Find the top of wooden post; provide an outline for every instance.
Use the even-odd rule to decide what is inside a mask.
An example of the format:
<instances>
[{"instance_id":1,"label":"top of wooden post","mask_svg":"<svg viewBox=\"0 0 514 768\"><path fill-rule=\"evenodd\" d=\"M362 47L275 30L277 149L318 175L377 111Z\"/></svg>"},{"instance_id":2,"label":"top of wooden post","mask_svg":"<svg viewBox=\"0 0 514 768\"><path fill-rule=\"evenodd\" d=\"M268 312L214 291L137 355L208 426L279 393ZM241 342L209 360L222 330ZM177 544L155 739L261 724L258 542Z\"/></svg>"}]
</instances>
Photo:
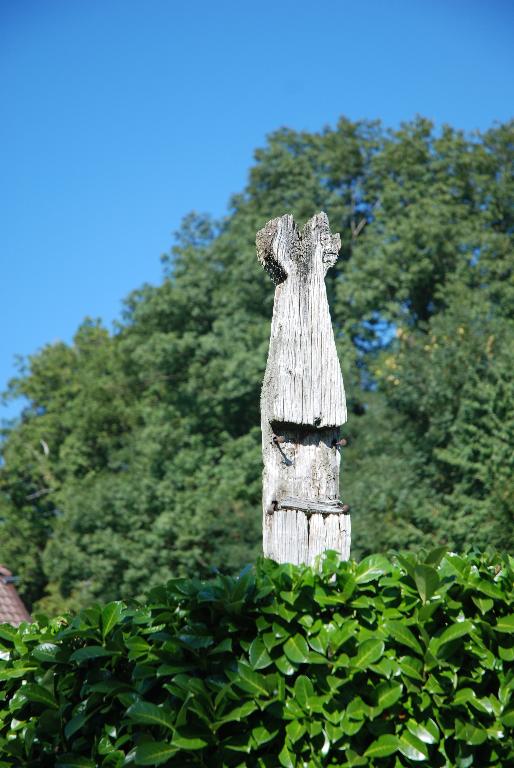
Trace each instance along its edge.
<instances>
[{"instance_id":1,"label":"top of wooden post","mask_svg":"<svg viewBox=\"0 0 514 768\"><path fill-rule=\"evenodd\" d=\"M288 214L271 220L257 233L256 241L258 258L275 283L281 283L294 272L301 278L306 278L313 270L321 269L324 275L330 266L336 263L340 246L340 234L331 234L327 215L323 211L310 219L300 231L297 227L292 216Z\"/></svg>"},{"instance_id":2,"label":"top of wooden post","mask_svg":"<svg viewBox=\"0 0 514 768\"><path fill-rule=\"evenodd\" d=\"M330 233L328 218L325 213L319 213L310 219L300 232L290 214L269 221L258 233L256 241L258 258L276 284L275 299L268 360L262 394L261 407L270 423L281 422L316 428L339 426L346 422L346 406L343 382L335 345L324 280L327 269L336 262L340 245L340 235Z\"/></svg>"}]
</instances>

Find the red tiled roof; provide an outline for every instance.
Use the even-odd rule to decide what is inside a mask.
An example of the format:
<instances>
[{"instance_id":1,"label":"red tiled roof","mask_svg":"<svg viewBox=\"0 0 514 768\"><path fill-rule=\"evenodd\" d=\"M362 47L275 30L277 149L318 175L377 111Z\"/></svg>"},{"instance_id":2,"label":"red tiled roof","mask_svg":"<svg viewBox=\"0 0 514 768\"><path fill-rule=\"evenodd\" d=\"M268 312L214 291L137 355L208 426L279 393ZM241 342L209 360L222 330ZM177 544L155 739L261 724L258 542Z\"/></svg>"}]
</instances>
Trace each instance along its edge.
<instances>
[{"instance_id":1,"label":"red tiled roof","mask_svg":"<svg viewBox=\"0 0 514 768\"><path fill-rule=\"evenodd\" d=\"M14 585L10 580L12 576L11 572L0 564L0 623L9 623L17 627L23 621L30 621L31 618L23 603L18 595Z\"/></svg>"}]
</instances>

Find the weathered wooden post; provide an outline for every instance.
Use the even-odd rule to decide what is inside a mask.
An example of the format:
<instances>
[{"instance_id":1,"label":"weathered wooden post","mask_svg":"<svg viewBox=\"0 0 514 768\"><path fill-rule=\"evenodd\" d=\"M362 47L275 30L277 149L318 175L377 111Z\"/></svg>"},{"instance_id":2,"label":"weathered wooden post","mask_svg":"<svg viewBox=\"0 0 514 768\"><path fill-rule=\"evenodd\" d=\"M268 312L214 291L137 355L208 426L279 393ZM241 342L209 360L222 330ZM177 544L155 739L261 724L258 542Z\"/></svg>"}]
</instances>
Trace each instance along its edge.
<instances>
[{"instance_id":1,"label":"weathered wooden post","mask_svg":"<svg viewBox=\"0 0 514 768\"><path fill-rule=\"evenodd\" d=\"M349 509L339 501L340 426L346 422L346 405L343 381L336 351L324 280L327 269L336 262L340 245L340 236L331 234L327 214L321 213L311 218L300 233L290 214L274 219L257 233L257 253L259 259L276 284L269 353L261 397L262 446L264 463L263 482L263 555L279 562L312 564L316 556L329 549L337 550L343 559L349 559L351 533Z\"/></svg>"}]
</instances>

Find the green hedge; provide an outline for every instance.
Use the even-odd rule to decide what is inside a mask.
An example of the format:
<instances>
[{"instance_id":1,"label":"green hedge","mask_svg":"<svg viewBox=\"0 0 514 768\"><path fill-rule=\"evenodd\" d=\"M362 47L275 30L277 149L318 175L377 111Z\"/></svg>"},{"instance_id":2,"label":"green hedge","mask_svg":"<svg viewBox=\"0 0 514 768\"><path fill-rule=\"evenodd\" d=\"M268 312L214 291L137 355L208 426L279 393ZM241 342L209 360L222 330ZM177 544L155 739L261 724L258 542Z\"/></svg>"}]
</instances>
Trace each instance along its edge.
<instances>
[{"instance_id":1,"label":"green hedge","mask_svg":"<svg viewBox=\"0 0 514 768\"><path fill-rule=\"evenodd\" d=\"M339 563L329 554L317 571L264 561L234 579L219 575L212 581L174 580L151 593L147 606L126 606L120 602L90 608L73 617L23 625L17 630L1 625L0 766L39 766L120 768L125 765L214 766L409 766L514 766L514 629L513 558L481 555L458 556L437 551L424 555L371 556L361 562Z\"/></svg>"}]
</instances>

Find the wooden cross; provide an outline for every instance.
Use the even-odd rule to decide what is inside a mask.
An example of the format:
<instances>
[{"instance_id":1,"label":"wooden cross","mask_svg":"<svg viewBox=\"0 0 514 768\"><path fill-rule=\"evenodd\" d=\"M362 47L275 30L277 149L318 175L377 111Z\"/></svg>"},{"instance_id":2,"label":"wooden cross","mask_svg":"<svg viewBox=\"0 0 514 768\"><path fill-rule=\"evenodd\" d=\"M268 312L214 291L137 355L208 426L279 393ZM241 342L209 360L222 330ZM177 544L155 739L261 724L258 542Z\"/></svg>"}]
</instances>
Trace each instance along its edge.
<instances>
[{"instance_id":1,"label":"wooden cross","mask_svg":"<svg viewBox=\"0 0 514 768\"><path fill-rule=\"evenodd\" d=\"M274 219L257 233L257 256L276 284L269 351L261 398L261 421L264 468L263 477L263 547L265 556L280 562L313 564L316 557L328 549L337 550L343 559L349 559L351 530L348 507L339 502L340 427L347 419L344 386L335 345L324 280L327 269L336 262L340 246L340 236L331 234L327 214L321 213L311 218L300 233L290 214Z\"/></svg>"}]
</instances>

